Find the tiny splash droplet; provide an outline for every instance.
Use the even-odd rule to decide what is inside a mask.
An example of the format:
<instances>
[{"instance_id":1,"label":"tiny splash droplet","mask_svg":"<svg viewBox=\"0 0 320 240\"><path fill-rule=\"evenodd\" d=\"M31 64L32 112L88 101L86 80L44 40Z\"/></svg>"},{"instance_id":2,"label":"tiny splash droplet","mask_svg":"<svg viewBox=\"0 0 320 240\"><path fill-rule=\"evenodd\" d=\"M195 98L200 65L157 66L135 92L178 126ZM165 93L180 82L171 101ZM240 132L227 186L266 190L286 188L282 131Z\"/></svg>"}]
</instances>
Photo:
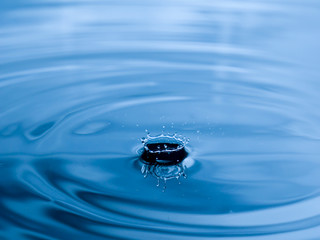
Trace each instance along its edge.
<instances>
[{"instance_id":1,"label":"tiny splash droplet","mask_svg":"<svg viewBox=\"0 0 320 240\"><path fill-rule=\"evenodd\" d=\"M166 189L167 183L167 179L165 177L163 180L164 183L162 191L164 192Z\"/></svg>"}]
</instances>

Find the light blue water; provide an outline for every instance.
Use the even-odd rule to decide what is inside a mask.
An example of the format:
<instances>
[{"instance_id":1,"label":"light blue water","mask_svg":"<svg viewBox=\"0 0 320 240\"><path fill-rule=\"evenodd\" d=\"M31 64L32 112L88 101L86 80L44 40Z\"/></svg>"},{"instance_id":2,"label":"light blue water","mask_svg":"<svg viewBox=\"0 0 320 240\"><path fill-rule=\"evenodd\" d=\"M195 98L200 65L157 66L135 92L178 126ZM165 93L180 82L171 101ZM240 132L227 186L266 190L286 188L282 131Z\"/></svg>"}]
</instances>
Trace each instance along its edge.
<instances>
[{"instance_id":1,"label":"light blue water","mask_svg":"<svg viewBox=\"0 0 320 240\"><path fill-rule=\"evenodd\" d=\"M169 239L320 240L320 69L320 2L316 0L246 0L242 1L192 0L136 0L132 1L72 0L1 0L0 5L0 239ZM146 136L146 128L152 135L177 133L191 140L187 146L190 155L182 164L188 178L168 179L163 191L164 178L157 186L157 175L176 174L180 169L160 169L144 178L145 170L139 160L140 138Z\"/></svg>"}]
</instances>

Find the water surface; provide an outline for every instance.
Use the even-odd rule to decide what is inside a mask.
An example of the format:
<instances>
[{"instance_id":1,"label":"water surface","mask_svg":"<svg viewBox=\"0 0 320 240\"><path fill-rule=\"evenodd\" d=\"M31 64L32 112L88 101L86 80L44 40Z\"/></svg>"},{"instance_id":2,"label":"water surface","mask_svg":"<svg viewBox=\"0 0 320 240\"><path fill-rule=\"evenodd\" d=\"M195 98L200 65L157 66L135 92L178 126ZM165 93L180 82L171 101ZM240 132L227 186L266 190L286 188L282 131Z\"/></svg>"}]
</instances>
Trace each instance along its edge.
<instances>
[{"instance_id":1,"label":"water surface","mask_svg":"<svg viewBox=\"0 0 320 240\"><path fill-rule=\"evenodd\" d=\"M313 240L320 239L320 111L319 79L320 45L320 3L315 0L298 1L256 0L234 1L199 0L151 1L144 0L126 1L21 0L17 1L1 0L0 8L0 239L202 239ZM177 133L190 139L188 146L189 155L186 161L186 178L167 180L165 192L154 176L143 177L139 160L140 138L146 136L146 129L152 135Z\"/></svg>"}]
</instances>

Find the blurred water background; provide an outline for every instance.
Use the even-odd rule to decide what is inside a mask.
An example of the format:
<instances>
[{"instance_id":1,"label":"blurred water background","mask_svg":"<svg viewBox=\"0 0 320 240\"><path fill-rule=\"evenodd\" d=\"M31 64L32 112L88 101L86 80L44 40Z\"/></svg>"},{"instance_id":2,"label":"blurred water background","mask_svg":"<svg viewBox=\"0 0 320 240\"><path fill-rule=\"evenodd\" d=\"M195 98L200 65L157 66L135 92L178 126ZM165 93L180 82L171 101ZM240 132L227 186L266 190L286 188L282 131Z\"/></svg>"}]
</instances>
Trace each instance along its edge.
<instances>
[{"instance_id":1,"label":"blurred water background","mask_svg":"<svg viewBox=\"0 0 320 240\"><path fill-rule=\"evenodd\" d=\"M211 0L131 0L114 1L110 0L1 0L0 5L0 239L169 239L320 240L320 93L320 27L320 2L316 0L229 0L225 1ZM154 176L143 177L138 154L141 145L140 138L146 136L146 128L152 135L177 133L190 139L188 149L190 153L186 163L187 179L170 179L164 192Z\"/></svg>"}]
</instances>

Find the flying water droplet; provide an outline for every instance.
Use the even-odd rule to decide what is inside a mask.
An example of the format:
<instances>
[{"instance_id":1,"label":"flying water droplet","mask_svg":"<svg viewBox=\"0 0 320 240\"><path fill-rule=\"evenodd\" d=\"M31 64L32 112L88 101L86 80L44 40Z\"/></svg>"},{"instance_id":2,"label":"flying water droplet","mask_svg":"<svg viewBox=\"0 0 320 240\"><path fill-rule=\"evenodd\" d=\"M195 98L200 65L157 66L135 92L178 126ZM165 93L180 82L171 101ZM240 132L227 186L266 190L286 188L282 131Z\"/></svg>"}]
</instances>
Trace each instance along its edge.
<instances>
[{"instance_id":1,"label":"flying water droplet","mask_svg":"<svg viewBox=\"0 0 320 240\"><path fill-rule=\"evenodd\" d=\"M163 180L164 184L163 187L162 192L165 192L167 185L167 180L165 177Z\"/></svg>"}]
</instances>

